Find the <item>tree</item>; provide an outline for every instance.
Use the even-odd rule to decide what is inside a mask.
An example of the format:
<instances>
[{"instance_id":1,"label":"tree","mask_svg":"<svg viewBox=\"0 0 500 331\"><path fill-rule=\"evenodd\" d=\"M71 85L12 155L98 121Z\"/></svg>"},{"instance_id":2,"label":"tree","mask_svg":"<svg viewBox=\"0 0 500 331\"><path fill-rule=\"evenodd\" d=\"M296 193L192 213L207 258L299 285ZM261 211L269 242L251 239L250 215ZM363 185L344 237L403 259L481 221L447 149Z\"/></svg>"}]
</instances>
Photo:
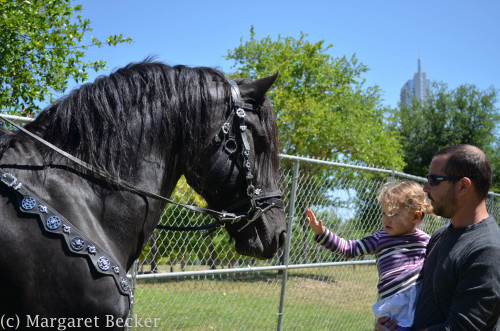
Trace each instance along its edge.
<instances>
[{"instance_id":1,"label":"tree","mask_svg":"<svg viewBox=\"0 0 500 331\"><path fill-rule=\"evenodd\" d=\"M235 61L233 76L246 77L253 79L280 72L276 85L269 93L277 118L283 154L306 155L318 158L340 161L355 161L362 164L374 165L396 169L402 169L403 163L396 132L387 130L388 116L391 111L382 107L380 91L377 86L365 87L362 75L369 69L357 60L354 54L350 59L344 56L335 58L327 53L333 45L324 46L324 41L313 43L306 40L307 34L302 33L299 39L278 36L275 41L269 36L259 40L255 38L254 28L250 27L250 41L240 41L240 45L228 53L226 59Z\"/></svg>"},{"instance_id":2,"label":"tree","mask_svg":"<svg viewBox=\"0 0 500 331\"><path fill-rule=\"evenodd\" d=\"M496 106L498 91L492 87L483 91L479 90L475 85L465 84L451 91L445 83L434 83L429 92L427 99L423 103L413 100L409 106L401 106L397 126L400 133L406 165L404 169L406 173L426 177L429 165L435 152L446 146L463 143L475 145L485 151L492 159L492 163L498 160L498 150L496 146L498 137L495 136L495 130L500 123L500 117L499 110ZM498 170L493 181L499 183Z\"/></svg>"},{"instance_id":3,"label":"tree","mask_svg":"<svg viewBox=\"0 0 500 331\"><path fill-rule=\"evenodd\" d=\"M78 14L82 9L81 5L71 6L71 0L54 0L50 1L40 0L0 0L0 99L1 111L13 112L24 109L31 113L39 111L38 103L52 99L52 94L64 92L71 77L78 83L86 80L88 70L99 70L105 68L106 62L102 61L86 62L82 60L85 54L85 50L91 47L102 47L104 43L93 37L88 43L84 38L86 34L92 30L89 19L84 19ZM109 35L104 44L112 46L125 42L129 43L133 40L120 35Z\"/></svg>"}]
</instances>

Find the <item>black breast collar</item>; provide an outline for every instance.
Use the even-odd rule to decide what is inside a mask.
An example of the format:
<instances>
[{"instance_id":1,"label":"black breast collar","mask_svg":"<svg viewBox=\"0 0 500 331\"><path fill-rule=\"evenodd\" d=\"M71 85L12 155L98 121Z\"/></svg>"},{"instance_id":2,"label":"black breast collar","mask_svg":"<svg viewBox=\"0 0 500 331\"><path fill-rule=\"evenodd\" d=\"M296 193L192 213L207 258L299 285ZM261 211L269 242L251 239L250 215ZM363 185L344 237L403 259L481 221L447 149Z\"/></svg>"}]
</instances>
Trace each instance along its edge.
<instances>
[{"instance_id":1,"label":"black breast collar","mask_svg":"<svg viewBox=\"0 0 500 331\"><path fill-rule=\"evenodd\" d=\"M18 200L18 208L20 212L37 216L40 221L45 232L60 235L72 254L88 257L90 263L99 274L113 277L120 293L129 297L130 303L133 298L127 277L125 268L121 267L107 252L86 236L69 221L52 208L34 193L24 185L13 175L0 168L0 181L14 192Z\"/></svg>"}]
</instances>

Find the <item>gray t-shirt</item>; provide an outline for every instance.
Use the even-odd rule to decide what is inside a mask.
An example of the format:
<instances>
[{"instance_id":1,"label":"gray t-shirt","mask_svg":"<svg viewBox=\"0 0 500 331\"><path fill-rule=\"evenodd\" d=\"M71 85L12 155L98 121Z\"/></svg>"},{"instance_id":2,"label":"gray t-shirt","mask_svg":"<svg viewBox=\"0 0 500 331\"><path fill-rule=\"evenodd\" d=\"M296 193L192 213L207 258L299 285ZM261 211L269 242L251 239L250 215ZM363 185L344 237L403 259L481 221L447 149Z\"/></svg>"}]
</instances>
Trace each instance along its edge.
<instances>
[{"instance_id":1,"label":"gray t-shirt","mask_svg":"<svg viewBox=\"0 0 500 331\"><path fill-rule=\"evenodd\" d=\"M440 228L433 234L427 247L427 256L419 278L421 282L421 291L417 301L413 330L428 328L432 330L500 330L500 229L493 217L489 217L476 224L461 228L453 228L451 224Z\"/></svg>"}]
</instances>

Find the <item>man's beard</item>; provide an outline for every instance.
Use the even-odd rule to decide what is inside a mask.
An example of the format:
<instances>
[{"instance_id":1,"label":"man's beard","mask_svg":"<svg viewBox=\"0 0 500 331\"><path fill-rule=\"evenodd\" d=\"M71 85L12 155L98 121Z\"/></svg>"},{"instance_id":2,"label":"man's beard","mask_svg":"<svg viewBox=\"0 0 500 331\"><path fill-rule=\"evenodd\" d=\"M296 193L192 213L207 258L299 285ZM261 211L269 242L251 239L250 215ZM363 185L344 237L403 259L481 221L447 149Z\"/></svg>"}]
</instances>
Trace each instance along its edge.
<instances>
[{"instance_id":1,"label":"man's beard","mask_svg":"<svg viewBox=\"0 0 500 331\"><path fill-rule=\"evenodd\" d=\"M455 215L457 208L457 202L456 198L454 194L454 185L452 185L441 201L435 201L431 195L430 197L432 202L434 202L433 206L434 214L446 218L451 219Z\"/></svg>"}]
</instances>

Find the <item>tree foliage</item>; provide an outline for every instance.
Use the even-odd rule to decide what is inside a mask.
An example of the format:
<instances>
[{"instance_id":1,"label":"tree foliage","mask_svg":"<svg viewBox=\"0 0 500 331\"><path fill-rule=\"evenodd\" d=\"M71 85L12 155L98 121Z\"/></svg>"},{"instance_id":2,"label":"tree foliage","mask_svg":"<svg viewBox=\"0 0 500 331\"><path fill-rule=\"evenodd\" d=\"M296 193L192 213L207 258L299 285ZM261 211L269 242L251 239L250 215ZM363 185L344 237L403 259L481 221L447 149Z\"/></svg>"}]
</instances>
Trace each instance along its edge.
<instances>
[{"instance_id":1,"label":"tree foliage","mask_svg":"<svg viewBox=\"0 0 500 331\"><path fill-rule=\"evenodd\" d=\"M387 123L388 110L381 106L380 90L377 86L365 87L362 75L369 69L357 60L354 54L350 59L344 56L335 58L328 54L333 45L325 45L324 41L313 43L306 40L307 34L302 33L299 39L278 36L274 41L270 36L260 39L255 38L253 26L250 31L250 40L246 41L240 40L240 45L228 53L226 59L235 61L233 76L255 79L281 72L276 85L269 93L277 118L283 154L306 155L318 158L342 161L352 161L364 164L382 166L399 170L404 166L396 133L388 130Z\"/></svg>"},{"instance_id":2,"label":"tree foliage","mask_svg":"<svg viewBox=\"0 0 500 331\"><path fill-rule=\"evenodd\" d=\"M84 38L88 32L92 31L89 20L79 15L82 9L81 5L71 6L71 0L0 0L0 110L12 112L19 110L26 109L30 112L37 112L39 108L38 103L48 100L52 101L52 94L64 92L71 77L78 83L86 80L89 70L97 71L106 67L104 61L84 62L85 50L91 47L101 47L105 44L111 46L126 42L130 43L132 40L121 35L111 35L103 42L92 36L90 41Z\"/></svg>"},{"instance_id":3,"label":"tree foliage","mask_svg":"<svg viewBox=\"0 0 500 331\"><path fill-rule=\"evenodd\" d=\"M495 135L495 130L500 123L500 115L499 110L496 106L498 91L492 87L483 91L479 90L475 85L465 84L453 90L449 89L445 83L434 83L425 102L419 103L414 99L409 106L401 105L398 126L400 132L406 165L404 171L411 174L421 176L427 175L428 168L433 156L439 149L451 145L464 143L474 145L482 149L492 159L492 163L498 162L498 139ZM499 183L498 171L494 182Z\"/></svg>"}]
</instances>

